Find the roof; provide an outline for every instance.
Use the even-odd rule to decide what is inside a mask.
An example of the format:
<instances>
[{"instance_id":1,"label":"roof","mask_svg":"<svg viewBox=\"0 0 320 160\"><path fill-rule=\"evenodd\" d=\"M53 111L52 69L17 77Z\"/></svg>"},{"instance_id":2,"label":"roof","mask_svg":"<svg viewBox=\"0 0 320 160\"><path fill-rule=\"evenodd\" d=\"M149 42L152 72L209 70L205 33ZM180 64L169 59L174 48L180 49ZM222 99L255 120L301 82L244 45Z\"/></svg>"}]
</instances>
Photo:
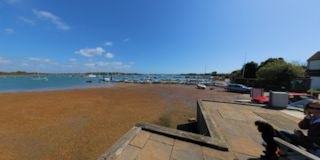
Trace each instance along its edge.
<instances>
[{"instance_id":1,"label":"roof","mask_svg":"<svg viewBox=\"0 0 320 160\"><path fill-rule=\"evenodd\" d=\"M320 60L320 51L317 52L312 56L307 60L309 61L316 60Z\"/></svg>"}]
</instances>

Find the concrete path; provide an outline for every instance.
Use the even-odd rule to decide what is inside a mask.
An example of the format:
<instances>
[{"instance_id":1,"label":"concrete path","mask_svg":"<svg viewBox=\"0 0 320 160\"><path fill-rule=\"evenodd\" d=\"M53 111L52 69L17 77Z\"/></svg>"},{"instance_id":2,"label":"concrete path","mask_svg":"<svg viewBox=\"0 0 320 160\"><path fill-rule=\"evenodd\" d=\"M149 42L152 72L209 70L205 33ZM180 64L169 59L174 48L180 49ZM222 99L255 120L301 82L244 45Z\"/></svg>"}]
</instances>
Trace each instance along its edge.
<instances>
[{"instance_id":1,"label":"concrete path","mask_svg":"<svg viewBox=\"0 0 320 160\"><path fill-rule=\"evenodd\" d=\"M224 139L230 151L239 159L257 158L263 153L264 147L261 145L263 141L261 137L254 124L255 120L260 120L265 121L273 125L277 129L294 131L293 130L298 128L297 123L300 122L298 118L290 116L277 110L272 110L253 106L225 103L212 102L206 101L201 101L202 109L203 114L206 114L207 119L206 120L207 123L215 123L207 126L216 126L207 129L215 129L211 133L216 133ZM216 135L210 135L213 137Z\"/></svg>"}]
</instances>

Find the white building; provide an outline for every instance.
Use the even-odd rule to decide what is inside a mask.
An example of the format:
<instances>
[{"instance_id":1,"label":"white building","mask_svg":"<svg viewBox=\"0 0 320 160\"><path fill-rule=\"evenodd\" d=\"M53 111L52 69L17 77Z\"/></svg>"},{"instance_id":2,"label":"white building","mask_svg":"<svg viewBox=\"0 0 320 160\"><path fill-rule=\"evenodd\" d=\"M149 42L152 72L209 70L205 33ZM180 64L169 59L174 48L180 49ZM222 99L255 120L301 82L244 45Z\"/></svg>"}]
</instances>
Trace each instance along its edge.
<instances>
[{"instance_id":1,"label":"white building","mask_svg":"<svg viewBox=\"0 0 320 160\"><path fill-rule=\"evenodd\" d=\"M310 77L311 81L311 83L310 88L313 89L320 89L320 51L319 51L316 53L308 59L308 68L307 72Z\"/></svg>"}]
</instances>

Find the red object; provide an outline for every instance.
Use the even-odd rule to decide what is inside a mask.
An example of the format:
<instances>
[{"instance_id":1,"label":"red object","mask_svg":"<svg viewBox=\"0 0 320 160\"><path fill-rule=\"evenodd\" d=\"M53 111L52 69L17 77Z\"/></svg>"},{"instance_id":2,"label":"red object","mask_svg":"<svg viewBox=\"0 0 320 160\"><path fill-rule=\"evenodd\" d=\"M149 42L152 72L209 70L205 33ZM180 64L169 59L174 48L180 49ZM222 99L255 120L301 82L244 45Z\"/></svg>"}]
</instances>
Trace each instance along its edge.
<instances>
[{"instance_id":1,"label":"red object","mask_svg":"<svg viewBox=\"0 0 320 160\"><path fill-rule=\"evenodd\" d=\"M289 91L288 96L309 96L309 94L305 93L298 93L294 92L290 92Z\"/></svg>"},{"instance_id":2,"label":"red object","mask_svg":"<svg viewBox=\"0 0 320 160\"><path fill-rule=\"evenodd\" d=\"M268 103L269 101L269 97L261 96L258 96L252 100L260 103Z\"/></svg>"},{"instance_id":3,"label":"red object","mask_svg":"<svg viewBox=\"0 0 320 160\"><path fill-rule=\"evenodd\" d=\"M268 98L270 97L262 96L258 96L252 99L253 102L264 103L268 103L270 99ZM309 94L305 93L288 92L288 96L290 97L301 96L310 96Z\"/></svg>"}]
</instances>

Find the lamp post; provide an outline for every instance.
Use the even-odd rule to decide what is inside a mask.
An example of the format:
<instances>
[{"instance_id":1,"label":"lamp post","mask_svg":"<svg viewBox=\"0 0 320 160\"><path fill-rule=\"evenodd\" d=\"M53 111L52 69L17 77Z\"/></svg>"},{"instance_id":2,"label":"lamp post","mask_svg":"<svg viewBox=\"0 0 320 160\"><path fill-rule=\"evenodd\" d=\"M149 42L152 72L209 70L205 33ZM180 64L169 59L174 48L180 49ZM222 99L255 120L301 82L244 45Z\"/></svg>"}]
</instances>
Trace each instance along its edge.
<instances>
[{"instance_id":1,"label":"lamp post","mask_svg":"<svg viewBox=\"0 0 320 160\"><path fill-rule=\"evenodd\" d=\"M244 64L242 73L242 77L244 80L245 76L244 78L245 73L246 63L247 53L245 53Z\"/></svg>"}]
</instances>

